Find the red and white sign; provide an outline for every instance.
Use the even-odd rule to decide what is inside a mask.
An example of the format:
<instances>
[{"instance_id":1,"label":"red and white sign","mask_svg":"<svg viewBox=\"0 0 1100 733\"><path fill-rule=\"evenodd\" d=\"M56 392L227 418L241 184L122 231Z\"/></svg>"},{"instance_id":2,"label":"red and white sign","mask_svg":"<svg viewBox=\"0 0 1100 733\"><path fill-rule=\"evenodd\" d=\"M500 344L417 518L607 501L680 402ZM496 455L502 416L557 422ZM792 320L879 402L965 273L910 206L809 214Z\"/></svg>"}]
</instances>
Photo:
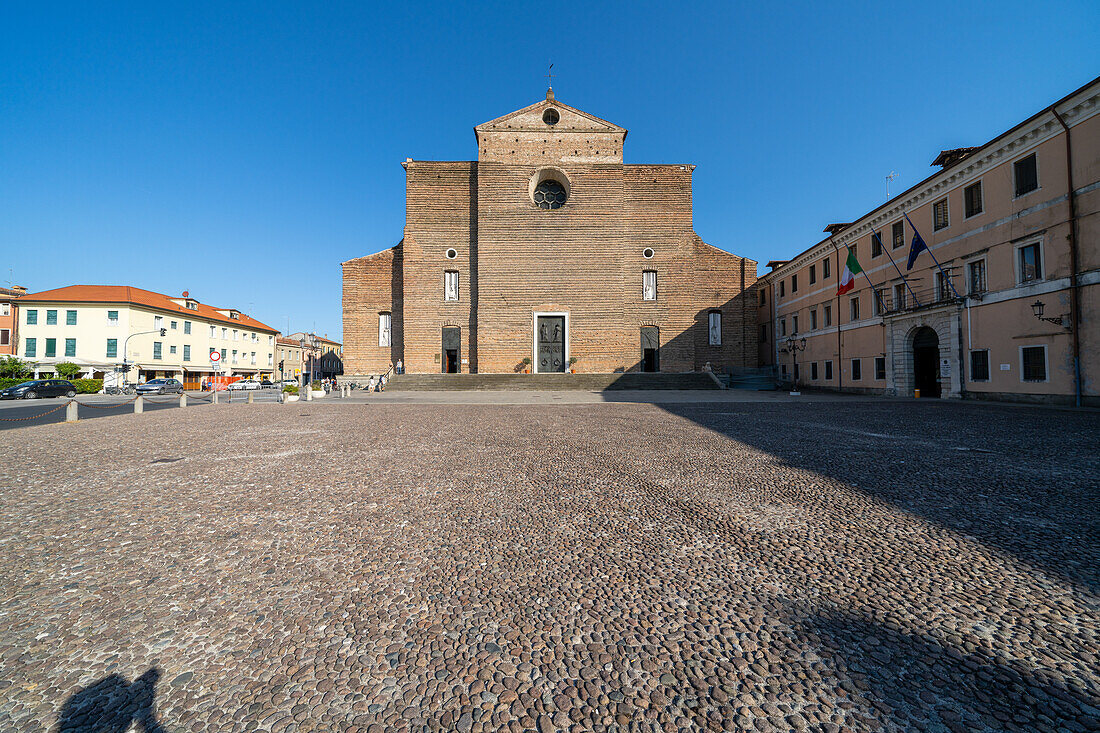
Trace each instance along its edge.
<instances>
[{"instance_id":1,"label":"red and white sign","mask_svg":"<svg viewBox=\"0 0 1100 733\"><path fill-rule=\"evenodd\" d=\"M216 363L220 361L221 357L220 353L217 351L211 351L209 355L210 361Z\"/></svg>"}]
</instances>

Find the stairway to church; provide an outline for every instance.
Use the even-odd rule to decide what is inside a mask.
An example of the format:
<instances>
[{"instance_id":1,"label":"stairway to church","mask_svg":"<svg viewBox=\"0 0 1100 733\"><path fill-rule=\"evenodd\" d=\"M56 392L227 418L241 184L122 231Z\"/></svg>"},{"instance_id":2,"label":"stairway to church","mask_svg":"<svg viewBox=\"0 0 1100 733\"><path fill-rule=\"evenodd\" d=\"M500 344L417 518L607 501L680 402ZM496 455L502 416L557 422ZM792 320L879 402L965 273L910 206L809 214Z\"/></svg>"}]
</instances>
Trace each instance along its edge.
<instances>
[{"instance_id":1,"label":"stairway to church","mask_svg":"<svg viewBox=\"0 0 1100 733\"><path fill-rule=\"evenodd\" d=\"M529 390L538 391L572 390L589 391L633 390L697 390L722 388L706 373L629 373L607 374L557 374L406 374L392 376L387 385L387 391Z\"/></svg>"}]
</instances>

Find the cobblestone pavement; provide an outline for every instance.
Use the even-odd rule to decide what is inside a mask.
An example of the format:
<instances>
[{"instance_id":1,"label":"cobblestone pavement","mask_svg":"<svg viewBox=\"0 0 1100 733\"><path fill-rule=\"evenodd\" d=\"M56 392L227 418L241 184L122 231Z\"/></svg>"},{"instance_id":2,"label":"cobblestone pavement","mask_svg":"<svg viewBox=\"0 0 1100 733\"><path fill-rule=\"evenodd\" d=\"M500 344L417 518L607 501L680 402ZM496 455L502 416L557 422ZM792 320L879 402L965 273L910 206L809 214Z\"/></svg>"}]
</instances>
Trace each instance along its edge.
<instances>
[{"instance_id":1,"label":"cobblestone pavement","mask_svg":"<svg viewBox=\"0 0 1100 733\"><path fill-rule=\"evenodd\" d=\"M37 427L5 433L0 478L0 730L123 731L134 721L153 731L689 730L1086 731L1100 727L1098 458L1096 413L940 402L864 403L555 406L233 405Z\"/></svg>"}]
</instances>

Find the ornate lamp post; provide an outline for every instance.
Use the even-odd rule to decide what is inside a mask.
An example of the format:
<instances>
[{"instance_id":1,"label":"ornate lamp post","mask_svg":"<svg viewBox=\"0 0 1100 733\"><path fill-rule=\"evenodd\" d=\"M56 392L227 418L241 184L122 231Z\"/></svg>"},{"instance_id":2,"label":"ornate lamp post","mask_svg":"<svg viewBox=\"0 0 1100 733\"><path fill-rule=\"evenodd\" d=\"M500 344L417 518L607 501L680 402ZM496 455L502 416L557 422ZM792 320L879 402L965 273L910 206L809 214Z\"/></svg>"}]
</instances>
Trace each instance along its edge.
<instances>
[{"instance_id":1,"label":"ornate lamp post","mask_svg":"<svg viewBox=\"0 0 1100 733\"><path fill-rule=\"evenodd\" d=\"M799 338L796 332L786 339L785 343L783 348L792 355L792 389L790 394L795 396L799 395L797 381L797 353L806 349L806 337Z\"/></svg>"}]
</instances>

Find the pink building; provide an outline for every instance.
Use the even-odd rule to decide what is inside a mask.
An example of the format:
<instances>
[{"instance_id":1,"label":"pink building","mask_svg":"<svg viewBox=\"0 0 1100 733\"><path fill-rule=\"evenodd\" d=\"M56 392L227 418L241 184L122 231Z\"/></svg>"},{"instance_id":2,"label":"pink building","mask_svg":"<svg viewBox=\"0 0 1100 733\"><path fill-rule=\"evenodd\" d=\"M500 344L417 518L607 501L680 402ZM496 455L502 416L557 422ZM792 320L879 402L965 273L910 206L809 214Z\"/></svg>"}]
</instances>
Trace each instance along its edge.
<instances>
[{"instance_id":1,"label":"pink building","mask_svg":"<svg viewBox=\"0 0 1100 733\"><path fill-rule=\"evenodd\" d=\"M772 271L758 285L758 315L761 362L805 387L907 396L968 398L1100 404L1100 216L1100 79L1095 80L979 147L942 151L932 164L941 170L850 223L830 224L827 237L790 260L769 262ZM863 270L848 293L836 294L850 248ZM905 271L915 228L931 250L919 254L911 271Z\"/></svg>"}]
</instances>

